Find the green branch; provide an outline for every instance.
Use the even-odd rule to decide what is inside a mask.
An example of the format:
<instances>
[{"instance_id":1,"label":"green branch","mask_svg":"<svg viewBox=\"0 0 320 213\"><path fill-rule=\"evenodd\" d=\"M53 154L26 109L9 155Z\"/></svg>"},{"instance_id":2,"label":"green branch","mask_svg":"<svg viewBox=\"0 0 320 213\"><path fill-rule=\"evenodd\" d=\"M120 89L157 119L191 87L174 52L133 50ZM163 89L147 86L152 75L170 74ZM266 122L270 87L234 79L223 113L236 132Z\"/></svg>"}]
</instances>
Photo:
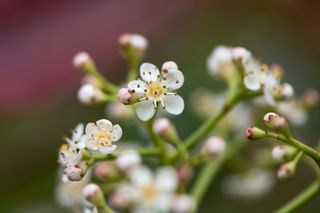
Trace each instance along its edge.
<instances>
[{"instance_id":1,"label":"green branch","mask_svg":"<svg viewBox=\"0 0 320 213\"><path fill-rule=\"evenodd\" d=\"M318 181L316 181L312 184L300 194L294 198L282 207L276 211L274 212L277 213L288 213L293 212L301 207L317 195L319 194L320 189L320 185Z\"/></svg>"}]
</instances>

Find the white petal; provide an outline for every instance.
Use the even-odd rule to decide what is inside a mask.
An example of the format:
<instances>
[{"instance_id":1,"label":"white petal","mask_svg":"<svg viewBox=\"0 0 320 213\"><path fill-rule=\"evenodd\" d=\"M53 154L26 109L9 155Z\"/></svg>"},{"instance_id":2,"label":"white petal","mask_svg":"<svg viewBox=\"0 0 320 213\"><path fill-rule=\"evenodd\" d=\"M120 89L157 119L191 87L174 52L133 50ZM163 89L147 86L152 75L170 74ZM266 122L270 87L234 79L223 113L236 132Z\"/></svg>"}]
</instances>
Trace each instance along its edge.
<instances>
[{"instance_id":1,"label":"white petal","mask_svg":"<svg viewBox=\"0 0 320 213\"><path fill-rule=\"evenodd\" d=\"M182 113L184 109L184 101L182 97L178 95L168 95L164 97L164 104L166 111L172 114L177 115Z\"/></svg>"},{"instance_id":2,"label":"white petal","mask_svg":"<svg viewBox=\"0 0 320 213\"><path fill-rule=\"evenodd\" d=\"M99 149L100 152L104 154L110 154L114 152L116 150L117 146L116 145L113 145L105 147Z\"/></svg>"},{"instance_id":3,"label":"white petal","mask_svg":"<svg viewBox=\"0 0 320 213\"><path fill-rule=\"evenodd\" d=\"M88 123L86 126L85 132L87 133L85 134L89 136L94 133L98 130L97 127L94 123Z\"/></svg>"},{"instance_id":4,"label":"white petal","mask_svg":"<svg viewBox=\"0 0 320 213\"><path fill-rule=\"evenodd\" d=\"M144 80L145 82L156 81L160 75L160 73L157 67L154 65L150 63L143 63L140 67L140 75L143 81Z\"/></svg>"},{"instance_id":5,"label":"white petal","mask_svg":"<svg viewBox=\"0 0 320 213\"><path fill-rule=\"evenodd\" d=\"M166 75L165 73L165 77L162 81L162 85L166 86L169 90L176 90L180 88L183 85L184 81L184 76L182 72L176 69L171 69L171 71L170 69Z\"/></svg>"},{"instance_id":6,"label":"white petal","mask_svg":"<svg viewBox=\"0 0 320 213\"><path fill-rule=\"evenodd\" d=\"M153 117L154 114L156 110L154 106L154 104L152 100L146 100L138 103L136 110L137 115L142 121L146 121Z\"/></svg>"},{"instance_id":7,"label":"white petal","mask_svg":"<svg viewBox=\"0 0 320 213\"><path fill-rule=\"evenodd\" d=\"M109 120L105 119L101 119L96 122L96 123L99 130L103 132L111 132L112 130L113 125L112 124Z\"/></svg>"},{"instance_id":8,"label":"white petal","mask_svg":"<svg viewBox=\"0 0 320 213\"><path fill-rule=\"evenodd\" d=\"M78 145L77 143L77 148L82 149L84 149L86 146L87 137L88 136L84 135L80 138Z\"/></svg>"},{"instance_id":9,"label":"white petal","mask_svg":"<svg viewBox=\"0 0 320 213\"><path fill-rule=\"evenodd\" d=\"M84 130L84 125L81 123L79 123L76 127L73 132L72 139L73 140L80 140L81 136L82 137Z\"/></svg>"},{"instance_id":10,"label":"white petal","mask_svg":"<svg viewBox=\"0 0 320 213\"><path fill-rule=\"evenodd\" d=\"M151 172L148 168L144 166L139 166L141 167L137 167L130 171L129 176L132 183L133 184L137 187L140 188L147 185L151 184L153 180L153 176Z\"/></svg>"},{"instance_id":11,"label":"white petal","mask_svg":"<svg viewBox=\"0 0 320 213\"><path fill-rule=\"evenodd\" d=\"M264 91L264 96L267 102L271 105L275 105L275 101L272 93L272 90L266 89Z\"/></svg>"},{"instance_id":12,"label":"white petal","mask_svg":"<svg viewBox=\"0 0 320 213\"><path fill-rule=\"evenodd\" d=\"M255 91L259 90L261 87L260 82L252 75L247 75L246 77L245 75L244 82L245 86L250 90Z\"/></svg>"},{"instance_id":13,"label":"white petal","mask_svg":"<svg viewBox=\"0 0 320 213\"><path fill-rule=\"evenodd\" d=\"M121 127L117 124L113 126L112 135L112 141L114 141L114 142L119 140L120 139L122 135L122 131Z\"/></svg>"},{"instance_id":14,"label":"white petal","mask_svg":"<svg viewBox=\"0 0 320 213\"><path fill-rule=\"evenodd\" d=\"M88 138L88 140L86 140L86 146L88 150L95 151L99 149L98 145L96 144L93 138Z\"/></svg>"},{"instance_id":15,"label":"white petal","mask_svg":"<svg viewBox=\"0 0 320 213\"><path fill-rule=\"evenodd\" d=\"M173 168L169 167L162 167L156 171L155 183L159 191L164 192L172 192L176 190L178 182L177 177L176 171Z\"/></svg>"},{"instance_id":16,"label":"white petal","mask_svg":"<svg viewBox=\"0 0 320 213\"><path fill-rule=\"evenodd\" d=\"M138 79L139 80L134 80L129 82L128 84L128 88L131 90L133 90L136 92L134 93L141 94L145 94L145 90L147 89L147 84L144 82Z\"/></svg>"}]
</instances>

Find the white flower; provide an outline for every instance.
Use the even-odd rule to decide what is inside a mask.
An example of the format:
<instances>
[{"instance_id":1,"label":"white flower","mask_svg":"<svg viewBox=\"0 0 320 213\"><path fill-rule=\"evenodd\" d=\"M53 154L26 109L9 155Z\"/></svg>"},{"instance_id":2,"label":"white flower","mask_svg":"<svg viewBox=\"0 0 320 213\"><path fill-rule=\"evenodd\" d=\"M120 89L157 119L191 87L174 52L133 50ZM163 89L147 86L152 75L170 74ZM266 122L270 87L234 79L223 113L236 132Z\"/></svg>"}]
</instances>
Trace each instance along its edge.
<instances>
[{"instance_id":1,"label":"white flower","mask_svg":"<svg viewBox=\"0 0 320 213\"><path fill-rule=\"evenodd\" d=\"M75 165L81 161L82 157L82 151L78 148L77 148L70 146L66 145L68 144L64 144L60 147L59 156L59 163L61 163L63 165Z\"/></svg>"},{"instance_id":2,"label":"white flower","mask_svg":"<svg viewBox=\"0 0 320 213\"><path fill-rule=\"evenodd\" d=\"M245 174L241 175L237 174L238 175L233 175L227 178L226 179L223 185L223 191L226 193L235 197L251 199L256 199L262 196L268 192L272 187L274 185L275 179L273 175L269 170L257 169L251 169L250 171Z\"/></svg>"},{"instance_id":3,"label":"white flower","mask_svg":"<svg viewBox=\"0 0 320 213\"><path fill-rule=\"evenodd\" d=\"M117 141L121 138L122 134L122 130L121 128L118 124L116 125L112 125L110 121L105 119L101 119L96 122L96 124L92 123L88 123L85 130L87 139L86 140L86 146L88 150L93 151L98 151L104 154L109 154L113 152L116 148L117 146L112 143Z\"/></svg>"},{"instance_id":4,"label":"white flower","mask_svg":"<svg viewBox=\"0 0 320 213\"><path fill-rule=\"evenodd\" d=\"M86 145L86 137L84 137L84 125L81 123L79 123L72 132L72 137L70 138L64 137L65 141L67 142L70 147L72 147L80 149L84 149Z\"/></svg>"},{"instance_id":5,"label":"white flower","mask_svg":"<svg viewBox=\"0 0 320 213\"><path fill-rule=\"evenodd\" d=\"M195 204L193 198L189 195L184 194L175 197L172 205L172 209L174 213L189 213L193 211L195 206Z\"/></svg>"},{"instance_id":6,"label":"white flower","mask_svg":"<svg viewBox=\"0 0 320 213\"><path fill-rule=\"evenodd\" d=\"M141 164L141 158L139 154L134 150L127 150L125 151L124 151L118 156L116 160L116 164L120 170L125 171L129 171L129 170L134 168Z\"/></svg>"},{"instance_id":7,"label":"white flower","mask_svg":"<svg viewBox=\"0 0 320 213\"><path fill-rule=\"evenodd\" d=\"M85 84L81 86L78 92L78 98L81 103L86 104L95 104L100 101L104 99L105 95L100 89L91 84Z\"/></svg>"},{"instance_id":8,"label":"white flower","mask_svg":"<svg viewBox=\"0 0 320 213\"><path fill-rule=\"evenodd\" d=\"M279 87L279 78L278 80L271 70L270 71L267 65L261 65L257 60L252 57L248 57L243 61L243 65L245 72L244 80L244 84L246 88L252 91L256 91L263 90L264 96L266 100L269 104L274 105L275 103L274 98L274 94L275 90Z\"/></svg>"},{"instance_id":9,"label":"white flower","mask_svg":"<svg viewBox=\"0 0 320 213\"><path fill-rule=\"evenodd\" d=\"M169 212L171 208L174 196L177 186L178 182L178 178L176 173L174 169L170 167L164 167L157 169L154 175L148 168L142 166L134 168L129 174L130 183L125 183L121 191L119 189L116 193L126 193L120 196L119 194L117 196L128 202L132 203L134 207L133 212L136 213L148 213Z\"/></svg>"},{"instance_id":10,"label":"white flower","mask_svg":"<svg viewBox=\"0 0 320 213\"><path fill-rule=\"evenodd\" d=\"M141 81L140 79L129 82L128 87L132 92L141 96L140 102L138 104L136 111L139 118L144 121L149 120L155 113L159 101L168 113L177 115L183 112L184 106L184 102L182 98L174 92L182 86L184 82L184 77L181 71L177 69L173 69L165 70L165 72L160 73L158 69L155 65L148 63L143 63L140 68L140 75L142 79Z\"/></svg>"}]
</instances>

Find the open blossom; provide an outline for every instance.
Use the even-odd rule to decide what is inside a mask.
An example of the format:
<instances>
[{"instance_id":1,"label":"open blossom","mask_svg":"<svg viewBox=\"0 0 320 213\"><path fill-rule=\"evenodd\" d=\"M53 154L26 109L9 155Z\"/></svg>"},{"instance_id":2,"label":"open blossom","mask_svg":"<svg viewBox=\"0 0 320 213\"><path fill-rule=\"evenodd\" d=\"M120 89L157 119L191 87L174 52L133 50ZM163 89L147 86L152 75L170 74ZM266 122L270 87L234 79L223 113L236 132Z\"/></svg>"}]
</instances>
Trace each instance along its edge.
<instances>
[{"instance_id":1,"label":"open blossom","mask_svg":"<svg viewBox=\"0 0 320 213\"><path fill-rule=\"evenodd\" d=\"M72 132L72 137L70 138L64 137L65 141L69 144L69 146L76 148L81 149L85 148L86 144L85 142L86 138L84 135L84 125L81 123L79 123Z\"/></svg>"},{"instance_id":2,"label":"open blossom","mask_svg":"<svg viewBox=\"0 0 320 213\"><path fill-rule=\"evenodd\" d=\"M147 167L141 166L132 170L129 175L130 183L125 183L121 186L115 191L116 197L115 201L121 201L126 203L126 204L130 203L134 205L133 213L150 213L165 212L169 212L172 207L173 197L174 199L176 188L177 190L178 179L177 175L174 169L170 167L164 167L157 169L154 175ZM121 206L121 203L118 203L118 206Z\"/></svg>"},{"instance_id":3,"label":"open blossom","mask_svg":"<svg viewBox=\"0 0 320 213\"><path fill-rule=\"evenodd\" d=\"M278 78L270 71L267 65L261 65L259 61L258 61L252 57L247 57L243 62L243 66L245 71L244 84L246 88L252 91L256 91L263 90L264 95L267 102L270 104L274 105L275 103L274 98L274 94L273 94L278 87L280 82Z\"/></svg>"},{"instance_id":4,"label":"open blossom","mask_svg":"<svg viewBox=\"0 0 320 213\"><path fill-rule=\"evenodd\" d=\"M89 151L98 151L104 154L109 154L113 152L116 148L117 146L112 143L117 141L121 138L122 134L122 130L121 128L118 124L116 125L112 125L112 124L109 120L105 119L101 119L96 122L96 124L94 123L88 123L85 130L86 134L86 146Z\"/></svg>"},{"instance_id":5,"label":"open blossom","mask_svg":"<svg viewBox=\"0 0 320 213\"><path fill-rule=\"evenodd\" d=\"M184 77L181 71L173 67L169 69L165 69L160 73L159 69L155 65L148 63L143 63L140 68L140 75L142 80L139 79L129 82L128 87L131 94L139 95L138 105L136 111L139 118L144 121L149 120L155 113L159 101L165 110L172 114L179 115L184 109L184 102L181 96L177 95L175 91L183 85L184 81Z\"/></svg>"},{"instance_id":6,"label":"open blossom","mask_svg":"<svg viewBox=\"0 0 320 213\"><path fill-rule=\"evenodd\" d=\"M73 147L66 145L68 144L64 144L60 147L59 156L59 160L57 161L63 165L74 165L80 162L82 158L82 153L80 149L78 148Z\"/></svg>"}]
</instances>

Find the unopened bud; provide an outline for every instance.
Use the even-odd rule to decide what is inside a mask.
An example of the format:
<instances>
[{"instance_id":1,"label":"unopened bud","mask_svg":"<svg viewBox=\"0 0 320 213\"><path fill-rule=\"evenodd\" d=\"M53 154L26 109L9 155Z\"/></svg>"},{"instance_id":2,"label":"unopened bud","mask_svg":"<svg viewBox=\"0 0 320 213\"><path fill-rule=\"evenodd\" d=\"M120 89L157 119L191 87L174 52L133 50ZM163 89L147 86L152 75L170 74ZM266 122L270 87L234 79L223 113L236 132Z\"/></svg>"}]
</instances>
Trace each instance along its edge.
<instances>
[{"instance_id":1,"label":"unopened bud","mask_svg":"<svg viewBox=\"0 0 320 213\"><path fill-rule=\"evenodd\" d=\"M73 59L73 66L76 68L81 69L87 64L92 62L92 60L88 53L84 52L79 52L81 53L76 54Z\"/></svg>"},{"instance_id":2,"label":"unopened bud","mask_svg":"<svg viewBox=\"0 0 320 213\"><path fill-rule=\"evenodd\" d=\"M185 183L187 182L192 178L193 174L193 172L192 167L186 164L184 164L182 165L177 167L176 170L176 172L180 183L181 182Z\"/></svg>"},{"instance_id":3,"label":"unopened bud","mask_svg":"<svg viewBox=\"0 0 320 213\"><path fill-rule=\"evenodd\" d=\"M280 166L277 171L277 177L281 180L282 180L292 177L295 173L295 164L293 162L289 162L281 165Z\"/></svg>"},{"instance_id":4,"label":"unopened bud","mask_svg":"<svg viewBox=\"0 0 320 213\"><path fill-rule=\"evenodd\" d=\"M288 123L285 118L280 116L277 114L273 112L270 112L266 114L265 113L264 120L265 123L270 129L275 130L287 136L289 136L291 135Z\"/></svg>"},{"instance_id":5,"label":"unopened bud","mask_svg":"<svg viewBox=\"0 0 320 213\"><path fill-rule=\"evenodd\" d=\"M122 48L123 53L126 58L130 61L132 62L135 61L140 61L144 55L148 46L148 42L146 38L141 35L137 34L123 34L119 37L118 41Z\"/></svg>"},{"instance_id":6,"label":"unopened bud","mask_svg":"<svg viewBox=\"0 0 320 213\"><path fill-rule=\"evenodd\" d=\"M277 64L272 64L270 68L271 72L272 72L273 76L275 76L276 79L281 80L283 77L284 71L282 67L283 66L281 66Z\"/></svg>"},{"instance_id":7,"label":"unopened bud","mask_svg":"<svg viewBox=\"0 0 320 213\"><path fill-rule=\"evenodd\" d=\"M186 195L180 195L174 198L174 200L172 204L172 208L174 213L189 213L193 212L195 205L193 198L191 196L184 194Z\"/></svg>"},{"instance_id":8,"label":"unopened bud","mask_svg":"<svg viewBox=\"0 0 320 213\"><path fill-rule=\"evenodd\" d=\"M248 58L251 54L248 50L242 47L234 47L236 48L232 48L231 51L232 56L234 60L237 60L244 59Z\"/></svg>"},{"instance_id":9,"label":"unopened bud","mask_svg":"<svg viewBox=\"0 0 320 213\"><path fill-rule=\"evenodd\" d=\"M225 142L223 138L215 136L210 136L205 142L202 148L202 152L205 156L214 157L218 156L219 155L224 152L225 148Z\"/></svg>"},{"instance_id":10,"label":"unopened bud","mask_svg":"<svg viewBox=\"0 0 320 213\"><path fill-rule=\"evenodd\" d=\"M113 206L123 209L128 207L130 203L130 189L126 189L128 188L125 186L124 186L117 188L111 195L110 200Z\"/></svg>"},{"instance_id":11,"label":"unopened bud","mask_svg":"<svg viewBox=\"0 0 320 213\"><path fill-rule=\"evenodd\" d=\"M83 178L87 171L88 167L86 162L85 161L81 161L81 162L75 165L69 165L64 169L63 180L64 182L71 181L79 181Z\"/></svg>"},{"instance_id":12,"label":"unopened bud","mask_svg":"<svg viewBox=\"0 0 320 213\"><path fill-rule=\"evenodd\" d=\"M153 131L163 139L168 142L173 143L171 144L176 144L177 140L179 140L176 129L170 120L166 118L159 118L155 120L153 124Z\"/></svg>"},{"instance_id":13,"label":"unopened bud","mask_svg":"<svg viewBox=\"0 0 320 213\"><path fill-rule=\"evenodd\" d=\"M128 106L118 102L114 102L109 104L108 105L106 109L108 115L113 118L119 120L129 120L129 119L134 117L135 114L133 109L131 108L133 107Z\"/></svg>"},{"instance_id":14,"label":"unopened bud","mask_svg":"<svg viewBox=\"0 0 320 213\"><path fill-rule=\"evenodd\" d=\"M278 162L281 162L286 161L291 159L296 152L296 149L290 146L286 145L278 145L273 148L272 151L271 156L272 154L272 159Z\"/></svg>"},{"instance_id":15,"label":"unopened bud","mask_svg":"<svg viewBox=\"0 0 320 213\"><path fill-rule=\"evenodd\" d=\"M81 86L78 92L78 98L81 103L86 104L95 104L100 102L106 99L106 95L99 89L91 84L85 84Z\"/></svg>"},{"instance_id":16,"label":"unopened bud","mask_svg":"<svg viewBox=\"0 0 320 213\"><path fill-rule=\"evenodd\" d=\"M141 158L139 154L134 150L127 150L125 151L124 151L117 157L116 162L117 167L122 171L127 172L141 164Z\"/></svg>"},{"instance_id":17,"label":"unopened bud","mask_svg":"<svg viewBox=\"0 0 320 213\"><path fill-rule=\"evenodd\" d=\"M161 71L163 73L167 73L168 71L169 70L174 69L178 69L178 67L176 63L172 61L168 61L164 63L163 63Z\"/></svg>"},{"instance_id":18,"label":"unopened bud","mask_svg":"<svg viewBox=\"0 0 320 213\"><path fill-rule=\"evenodd\" d=\"M249 127L246 131L246 138L253 141L256 140L260 139L264 137L265 137L265 131L259 128L252 126L254 127Z\"/></svg>"},{"instance_id":19,"label":"unopened bud","mask_svg":"<svg viewBox=\"0 0 320 213\"><path fill-rule=\"evenodd\" d=\"M120 103L127 105L132 104L138 102L141 98L140 96L135 94L135 91L131 90L127 88L121 88L118 92L117 98Z\"/></svg>"},{"instance_id":20,"label":"unopened bud","mask_svg":"<svg viewBox=\"0 0 320 213\"><path fill-rule=\"evenodd\" d=\"M96 178L102 181L106 181L114 178L117 174L116 174L117 172L113 164L109 162L100 162L96 164L94 170L94 174Z\"/></svg>"},{"instance_id":21,"label":"unopened bud","mask_svg":"<svg viewBox=\"0 0 320 213\"><path fill-rule=\"evenodd\" d=\"M303 97L304 103L305 101L306 108L311 109L309 108L313 108L318 105L320 99L319 92L317 90L310 88L312 89L308 89L305 93Z\"/></svg>"},{"instance_id":22,"label":"unopened bud","mask_svg":"<svg viewBox=\"0 0 320 213\"><path fill-rule=\"evenodd\" d=\"M275 96L279 99L284 99L284 100L292 98L294 95L294 91L293 87L289 84L288 83L284 83L279 86L277 91L275 92Z\"/></svg>"},{"instance_id":23,"label":"unopened bud","mask_svg":"<svg viewBox=\"0 0 320 213\"><path fill-rule=\"evenodd\" d=\"M103 193L101 189L98 185L94 184L88 184L83 188L82 193L84 197L86 200L87 201L97 206L97 207L101 207L105 205L105 202Z\"/></svg>"}]
</instances>

